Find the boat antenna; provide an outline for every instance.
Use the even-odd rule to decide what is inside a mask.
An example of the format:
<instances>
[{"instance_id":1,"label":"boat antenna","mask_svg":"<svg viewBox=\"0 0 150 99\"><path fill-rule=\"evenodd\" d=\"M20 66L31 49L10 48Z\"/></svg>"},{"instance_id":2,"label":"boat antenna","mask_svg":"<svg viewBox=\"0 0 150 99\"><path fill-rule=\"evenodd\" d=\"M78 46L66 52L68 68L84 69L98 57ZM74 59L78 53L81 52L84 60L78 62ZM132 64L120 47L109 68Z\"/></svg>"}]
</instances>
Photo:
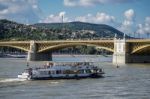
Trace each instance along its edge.
<instances>
[{"instance_id":1,"label":"boat antenna","mask_svg":"<svg viewBox=\"0 0 150 99\"><path fill-rule=\"evenodd\" d=\"M123 39L127 38L126 37L126 34L124 32Z\"/></svg>"},{"instance_id":2,"label":"boat antenna","mask_svg":"<svg viewBox=\"0 0 150 99\"><path fill-rule=\"evenodd\" d=\"M62 17L62 23L64 23L64 15L60 16Z\"/></svg>"},{"instance_id":3,"label":"boat antenna","mask_svg":"<svg viewBox=\"0 0 150 99\"><path fill-rule=\"evenodd\" d=\"M116 68L119 68L119 65L117 63Z\"/></svg>"},{"instance_id":4,"label":"boat antenna","mask_svg":"<svg viewBox=\"0 0 150 99\"><path fill-rule=\"evenodd\" d=\"M26 66L29 67L29 63L28 60Z\"/></svg>"},{"instance_id":5,"label":"boat antenna","mask_svg":"<svg viewBox=\"0 0 150 99\"><path fill-rule=\"evenodd\" d=\"M64 28L64 15L61 16L62 20L62 31Z\"/></svg>"},{"instance_id":6,"label":"boat antenna","mask_svg":"<svg viewBox=\"0 0 150 99\"><path fill-rule=\"evenodd\" d=\"M116 56L116 68L120 68L119 67L117 60L117 54Z\"/></svg>"}]
</instances>

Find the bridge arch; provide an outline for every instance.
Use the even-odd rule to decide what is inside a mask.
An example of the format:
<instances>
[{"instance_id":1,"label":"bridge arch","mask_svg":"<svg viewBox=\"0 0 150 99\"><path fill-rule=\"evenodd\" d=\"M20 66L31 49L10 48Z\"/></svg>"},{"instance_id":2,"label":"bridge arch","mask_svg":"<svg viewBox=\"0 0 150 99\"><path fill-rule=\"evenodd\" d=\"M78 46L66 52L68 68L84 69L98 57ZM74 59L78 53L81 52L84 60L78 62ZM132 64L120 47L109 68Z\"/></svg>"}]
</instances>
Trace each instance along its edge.
<instances>
[{"instance_id":1,"label":"bridge arch","mask_svg":"<svg viewBox=\"0 0 150 99\"><path fill-rule=\"evenodd\" d=\"M148 45L144 45L139 47L132 51L132 54L134 54L145 50L146 49L150 48L150 44L146 44Z\"/></svg>"},{"instance_id":2,"label":"bridge arch","mask_svg":"<svg viewBox=\"0 0 150 99\"><path fill-rule=\"evenodd\" d=\"M38 51L40 53L42 53L46 51L52 51L61 49L69 47L80 46L86 46L84 45L89 46L94 46L99 48L104 49L111 52L114 52L113 48L102 45L91 44L83 43L68 43L66 44L62 44L51 46L49 46L45 48Z\"/></svg>"}]
</instances>

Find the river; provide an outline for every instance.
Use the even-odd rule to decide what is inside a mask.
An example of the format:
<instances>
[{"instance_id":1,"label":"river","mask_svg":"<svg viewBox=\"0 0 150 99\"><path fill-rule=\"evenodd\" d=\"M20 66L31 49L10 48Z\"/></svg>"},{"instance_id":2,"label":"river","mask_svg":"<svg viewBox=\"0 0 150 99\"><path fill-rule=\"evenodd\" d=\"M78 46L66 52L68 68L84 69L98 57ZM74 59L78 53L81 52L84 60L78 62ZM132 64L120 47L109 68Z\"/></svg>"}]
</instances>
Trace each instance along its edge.
<instances>
[{"instance_id":1,"label":"river","mask_svg":"<svg viewBox=\"0 0 150 99\"><path fill-rule=\"evenodd\" d=\"M150 99L150 64L128 64L120 66L120 68L116 68L111 62L111 56L107 57L101 56L61 56L57 55L59 56L54 56L53 59L55 61L67 62L74 61L90 61L95 62L95 64L103 68L105 72L106 73L104 78L92 79L86 79L74 80L76 79L68 80L53 80L35 81L31 81L21 80L17 79L17 75L23 71L26 67L26 59L22 58L18 59L14 58L0 58L0 99ZM37 66L41 64L44 64L44 62L32 62L31 61L30 66Z\"/></svg>"}]
</instances>

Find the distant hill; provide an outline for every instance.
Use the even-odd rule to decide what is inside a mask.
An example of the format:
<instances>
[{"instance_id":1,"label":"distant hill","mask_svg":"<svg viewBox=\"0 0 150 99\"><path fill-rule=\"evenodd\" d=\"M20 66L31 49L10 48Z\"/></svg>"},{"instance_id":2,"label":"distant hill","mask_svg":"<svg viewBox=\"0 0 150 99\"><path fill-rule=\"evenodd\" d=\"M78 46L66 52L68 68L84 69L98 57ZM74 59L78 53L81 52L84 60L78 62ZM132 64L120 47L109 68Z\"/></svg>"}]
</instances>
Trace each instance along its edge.
<instances>
[{"instance_id":1,"label":"distant hill","mask_svg":"<svg viewBox=\"0 0 150 99\"><path fill-rule=\"evenodd\" d=\"M28 32L27 34L27 30L29 31L31 31L27 29L30 29L30 27L23 24L21 24L11 21L4 19L2 20L0 20L0 40L21 40L22 38L22 40L26 39Z\"/></svg>"},{"instance_id":2,"label":"distant hill","mask_svg":"<svg viewBox=\"0 0 150 99\"><path fill-rule=\"evenodd\" d=\"M78 22L69 22L67 23L42 23L34 24L33 26L40 28L46 29L45 28L61 29L63 28L63 29L75 31L80 30L80 31L83 30L88 30L95 31L95 33L96 33L98 37L103 38L101 37L108 38L113 38L116 33L118 37L121 38L123 37L124 33L110 26L103 24L94 24L90 23ZM129 36L127 36L125 37L129 38Z\"/></svg>"},{"instance_id":3,"label":"distant hill","mask_svg":"<svg viewBox=\"0 0 150 99\"><path fill-rule=\"evenodd\" d=\"M31 25L27 25L21 24L7 20L3 19L5 20L0 20L0 40L50 40L67 39L92 39L109 38L114 38L114 36L116 33L118 37L121 38L123 37L123 33L112 27L107 25L101 24L97 24L78 22L60 23L39 23ZM125 37L129 38L128 36Z\"/></svg>"}]
</instances>

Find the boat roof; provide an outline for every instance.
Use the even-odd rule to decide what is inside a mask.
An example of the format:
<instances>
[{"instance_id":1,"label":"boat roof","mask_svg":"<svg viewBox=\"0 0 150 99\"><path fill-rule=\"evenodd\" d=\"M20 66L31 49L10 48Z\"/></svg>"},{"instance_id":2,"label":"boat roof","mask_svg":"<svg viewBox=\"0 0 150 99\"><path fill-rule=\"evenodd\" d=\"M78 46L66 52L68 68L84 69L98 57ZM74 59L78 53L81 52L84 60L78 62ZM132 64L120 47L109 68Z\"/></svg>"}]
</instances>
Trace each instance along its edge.
<instances>
[{"instance_id":1,"label":"boat roof","mask_svg":"<svg viewBox=\"0 0 150 99\"><path fill-rule=\"evenodd\" d=\"M80 64L93 64L95 62L47 62L46 65L70 65L73 64L71 65Z\"/></svg>"},{"instance_id":2,"label":"boat roof","mask_svg":"<svg viewBox=\"0 0 150 99\"><path fill-rule=\"evenodd\" d=\"M92 66L88 64L89 65L85 64L72 64L74 65L70 64L56 64L58 65L54 64L56 65L50 65L52 66L47 65L49 66L45 65L42 67L36 69L40 70L38 69L43 70L45 71L46 70L64 70L77 69L91 69L93 65Z\"/></svg>"}]
</instances>

